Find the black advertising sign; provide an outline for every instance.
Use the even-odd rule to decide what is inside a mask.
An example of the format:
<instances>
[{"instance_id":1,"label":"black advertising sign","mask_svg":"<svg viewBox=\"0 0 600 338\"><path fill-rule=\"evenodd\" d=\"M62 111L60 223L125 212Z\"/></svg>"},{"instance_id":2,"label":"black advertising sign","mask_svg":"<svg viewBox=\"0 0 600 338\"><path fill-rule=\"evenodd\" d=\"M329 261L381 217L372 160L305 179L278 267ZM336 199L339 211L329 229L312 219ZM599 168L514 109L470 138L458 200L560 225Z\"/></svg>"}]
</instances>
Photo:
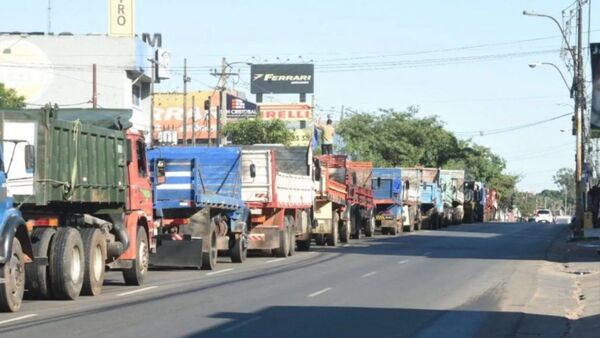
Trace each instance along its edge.
<instances>
[{"instance_id":1,"label":"black advertising sign","mask_svg":"<svg viewBox=\"0 0 600 338\"><path fill-rule=\"evenodd\" d=\"M251 66L251 93L255 94L262 93L289 94L313 93L314 87L314 64L257 64Z\"/></svg>"},{"instance_id":2,"label":"black advertising sign","mask_svg":"<svg viewBox=\"0 0 600 338\"><path fill-rule=\"evenodd\" d=\"M590 45L591 60L592 74L592 99L591 122L591 129L593 130L600 131L600 43L594 43ZM593 137L598 137L597 132L592 134Z\"/></svg>"},{"instance_id":3,"label":"black advertising sign","mask_svg":"<svg viewBox=\"0 0 600 338\"><path fill-rule=\"evenodd\" d=\"M227 118L233 118L231 119L240 118L256 118L257 114L257 106L256 104L234 96L227 94L227 100L226 104L227 110Z\"/></svg>"}]
</instances>

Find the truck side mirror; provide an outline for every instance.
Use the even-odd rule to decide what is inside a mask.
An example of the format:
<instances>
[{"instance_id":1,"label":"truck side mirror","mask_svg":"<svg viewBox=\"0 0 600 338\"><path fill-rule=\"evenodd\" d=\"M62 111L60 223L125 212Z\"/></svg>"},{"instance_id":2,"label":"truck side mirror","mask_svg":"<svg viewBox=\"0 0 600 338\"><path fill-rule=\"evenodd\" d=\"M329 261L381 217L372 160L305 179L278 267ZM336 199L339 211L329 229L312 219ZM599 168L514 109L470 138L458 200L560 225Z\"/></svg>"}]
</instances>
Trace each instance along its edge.
<instances>
[{"instance_id":1,"label":"truck side mirror","mask_svg":"<svg viewBox=\"0 0 600 338\"><path fill-rule=\"evenodd\" d=\"M250 174L251 178L255 178L256 176L256 168L255 164L250 164Z\"/></svg>"},{"instance_id":2,"label":"truck side mirror","mask_svg":"<svg viewBox=\"0 0 600 338\"><path fill-rule=\"evenodd\" d=\"M157 183L160 184L165 183L166 179L166 168L165 161L163 160L157 160L156 168L157 172Z\"/></svg>"},{"instance_id":3,"label":"truck side mirror","mask_svg":"<svg viewBox=\"0 0 600 338\"><path fill-rule=\"evenodd\" d=\"M35 164L35 146L30 144L26 144L28 145L25 145L25 167L28 172L34 170Z\"/></svg>"},{"instance_id":4,"label":"truck side mirror","mask_svg":"<svg viewBox=\"0 0 600 338\"><path fill-rule=\"evenodd\" d=\"M132 155L133 151L132 148L132 144L130 140L128 138L126 141L126 148L127 146L126 153L126 160L127 164L129 164L131 163L133 159Z\"/></svg>"},{"instance_id":5,"label":"truck side mirror","mask_svg":"<svg viewBox=\"0 0 600 338\"><path fill-rule=\"evenodd\" d=\"M405 182L405 190L409 190L410 188L410 183L407 179Z\"/></svg>"},{"instance_id":6,"label":"truck side mirror","mask_svg":"<svg viewBox=\"0 0 600 338\"><path fill-rule=\"evenodd\" d=\"M380 188L381 186L381 177L377 177L377 188Z\"/></svg>"}]
</instances>

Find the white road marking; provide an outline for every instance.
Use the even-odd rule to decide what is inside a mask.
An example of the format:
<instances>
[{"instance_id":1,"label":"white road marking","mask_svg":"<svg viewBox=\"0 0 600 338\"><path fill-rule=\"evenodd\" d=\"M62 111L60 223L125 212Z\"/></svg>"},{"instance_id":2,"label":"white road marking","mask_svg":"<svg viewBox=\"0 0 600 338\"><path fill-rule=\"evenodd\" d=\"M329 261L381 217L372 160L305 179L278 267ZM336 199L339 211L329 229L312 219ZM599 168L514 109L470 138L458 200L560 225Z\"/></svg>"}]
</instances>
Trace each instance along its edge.
<instances>
[{"instance_id":1,"label":"white road marking","mask_svg":"<svg viewBox=\"0 0 600 338\"><path fill-rule=\"evenodd\" d=\"M282 261L286 259L284 258L277 258L279 259L274 259L266 261L266 263L272 263Z\"/></svg>"},{"instance_id":2,"label":"white road marking","mask_svg":"<svg viewBox=\"0 0 600 338\"><path fill-rule=\"evenodd\" d=\"M262 317L258 316L256 317L254 317L240 323L227 328L221 331L224 332L229 332L233 331L250 323L260 319Z\"/></svg>"},{"instance_id":3,"label":"white road marking","mask_svg":"<svg viewBox=\"0 0 600 338\"><path fill-rule=\"evenodd\" d=\"M372 271L374 272L370 272L365 274L361 276L361 278L365 278L376 274L378 272Z\"/></svg>"},{"instance_id":4,"label":"white road marking","mask_svg":"<svg viewBox=\"0 0 600 338\"><path fill-rule=\"evenodd\" d=\"M341 246L345 247L349 247L352 245L348 244L345 244Z\"/></svg>"},{"instance_id":5,"label":"white road marking","mask_svg":"<svg viewBox=\"0 0 600 338\"><path fill-rule=\"evenodd\" d=\"M141 292L147 291L153 289L158 288L158 286L150 286L144 288L135 290L122 293L117 294L118 297L126 296L128 295L135 294Z\"/></svg>"},{"instance_id":6,"label":"white road marking","mask_svg":"<svg viewBox=\"0 0 600 338\"><path fill-rule=\"evenodd\" d=\"M320 295L333 289L331 288L327 288L323 289L319 291L310 294L306 297L310 298Z\"/></svg>"},{"instance_id":7,"label":"white road marking","mask_svg":"<svg viewBox=\"0 0 600 338\"><path fill-rule=\"evenodd\" d=\"M25 315L2 321L0 321L0 325L25 319L30 318L37 316L37 314L27 314L29 315Z\"/></svg>"},{"instance_id":8,"label":"white road marking","mask_svg":"<svg viewBox=\"0 0 600 338\"><path fill-rule=\"evenodd\" d=\"M206 274L207 276L214 275L230 271L235 270L232 268L229 268L225 269L217 271L211 272Z\"/></svg>"},{"instance_id":9,"label":"white road marking","mask_svg":"<svg viewBox=\"0 0 600 338\"><path fill-rule=\"evenodd\" d=\"M399 261L398 264L404 264L408 262L410 260L401 260L403 261Z\"/></svg>"}]
</instances>

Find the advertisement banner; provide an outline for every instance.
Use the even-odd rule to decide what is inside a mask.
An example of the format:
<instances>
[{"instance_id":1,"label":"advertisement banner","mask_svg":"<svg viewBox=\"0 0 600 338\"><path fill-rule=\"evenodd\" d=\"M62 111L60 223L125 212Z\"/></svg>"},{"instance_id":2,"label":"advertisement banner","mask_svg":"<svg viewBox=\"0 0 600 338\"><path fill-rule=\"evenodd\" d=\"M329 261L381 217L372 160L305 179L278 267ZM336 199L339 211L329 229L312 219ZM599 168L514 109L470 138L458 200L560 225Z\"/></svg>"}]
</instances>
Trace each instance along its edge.
<instances>
[{"instance_id":1,"label":"advertisement banner","mask_svg":"<svg viewBox=\"0 0 600 338\"><path fill-rule=\"evenodd\" d=\"M303 129L294 129L293 131L294 135L294 139L291 143L290 145L293 146L308 146L311 142L312 135L313 129L309 128L305 128Z\"/></svg>"},{"instance_id":2,"label":"advertisement banner","mask_svg":"<svg viewBox=\"0 0 600 338\"><path fill-rule=\"evenodd\" d=\"M314 64L256 64L251 66L251 94L263 93L288 94L313 93L314 87Z\"/></svg>"},{"instance_id":3,"label":"advertisement banner","mask_svg":"<svg viewBox=\"0 0 600 338\"><path fill-rule=\"evenodd\" d=\"M305 121L312 120L312 110L310 105L306 104L260 104L259 107L260 114L260 118L264 120L270 120L277 119L285 121Z\"/></svg>"},{"instance_id":4,"label":"advertisement banner","mask_svg":"<svg viewBox=\"0 0 600 338\"><path fill-rule=\"evenodd\" d=\"M164 140L169 143L178 139L183 139L183 122L184 118L183 101L183 94L179 93L156 93L154 97L154 135L155 139ZM208 130L210 118L210 134L212 139L216 138L217 115L216 107L218 106L218 95L210 96L213 92L193 92L187 94L187 139L191 141L194 132L197 140L207 140L209 134ZM204 102L211 97L210 114L204 110ZM192 110L192 98L194 98L196 108Z\"/></svg>"},{"instance_id":5,"label":"advertisement banner","mask_svg":"<svg viewBox=\"0 0 600 338\"><path fill-rule=\"evenodd\" d=\"M590 46L591 59L592 75L592 100L591 119L591 123L592 137L596 138L600 138L600 43L591 43Z\"/></svg>"},{"instance_id":6,"label":"advertisement banner","mask_svg":"<svg viewBox=\"0 0 600 338\"><path fill-rule=\"evenodd\" d=\"M109 36L118 36L131 37L135 36L135 0L109 0Z\"/></svg>"},{"instance_id":7,"label":"advertisement banner","mask_svg":"<svg viewBox=\"0 0 600 338\"><path fill-rule=\"evenodd\" d=\"M229 94L227 94L227 103L226 101L227 117L228 119L251 118L256 118L257 116L258 109L256 104L237 97Z\"/></svg>"}]
</instances>

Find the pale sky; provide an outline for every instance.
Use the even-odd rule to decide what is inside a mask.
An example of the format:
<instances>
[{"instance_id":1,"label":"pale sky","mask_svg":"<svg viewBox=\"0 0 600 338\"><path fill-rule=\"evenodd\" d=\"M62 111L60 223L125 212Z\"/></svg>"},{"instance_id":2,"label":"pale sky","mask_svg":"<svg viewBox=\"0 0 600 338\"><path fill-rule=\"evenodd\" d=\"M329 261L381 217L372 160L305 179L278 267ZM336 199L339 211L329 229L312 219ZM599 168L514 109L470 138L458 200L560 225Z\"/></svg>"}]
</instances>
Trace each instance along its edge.
<instances>
[{"instance_id":1,"label":"pale sky","mask_svg":"<svg viewBox=\"0 0 600 338\"><path fill-rule=\"evenodd\" d=\"M439 115L451 131L464 138L478 131L503 130L572 112L572 102L558 72L547 65L530 70L528 63L554 62L569 76L559 53L561 41L557 27L548 19L522 16L524 8L551 15L562 21L562 12L572 1L515 0L493 1L440 0L420 1L313 1L257 1L137 0L136 32L163 33L163 47L171 50L175 77L158 88L168 90L181 89L179 72L186 56L190 68L191 90L205 90L217 83L207 69L219 66L222 56L229 61L265 62L313 60L316 65L315 84L315 101L321 109L339 111L342 105L355 110L375 111L379 108L403 109L410 105L420 105L422 115ZM487 146L507 160L509 173L524 175L518 188L537 192L546 188L556 189L551 177L560 167L574 167L574 137L570 135L571 117L564 117L538 126L473 138L477 143ZM90 0L82 1L52 0L52 31L78 34L107 32L107 1ZM47 0L0 0L0 31L45 31L47 26ZM248 92L249 72L243 67L236 89ZM592 23L590 38L592 42L600 40L600 25ZM294 99L286 96L275 96L268 99L278 102ZM594 6L591 18L600 13ZM587 6L585 27L587 32Z\"/></svg>"}]
</instances>

